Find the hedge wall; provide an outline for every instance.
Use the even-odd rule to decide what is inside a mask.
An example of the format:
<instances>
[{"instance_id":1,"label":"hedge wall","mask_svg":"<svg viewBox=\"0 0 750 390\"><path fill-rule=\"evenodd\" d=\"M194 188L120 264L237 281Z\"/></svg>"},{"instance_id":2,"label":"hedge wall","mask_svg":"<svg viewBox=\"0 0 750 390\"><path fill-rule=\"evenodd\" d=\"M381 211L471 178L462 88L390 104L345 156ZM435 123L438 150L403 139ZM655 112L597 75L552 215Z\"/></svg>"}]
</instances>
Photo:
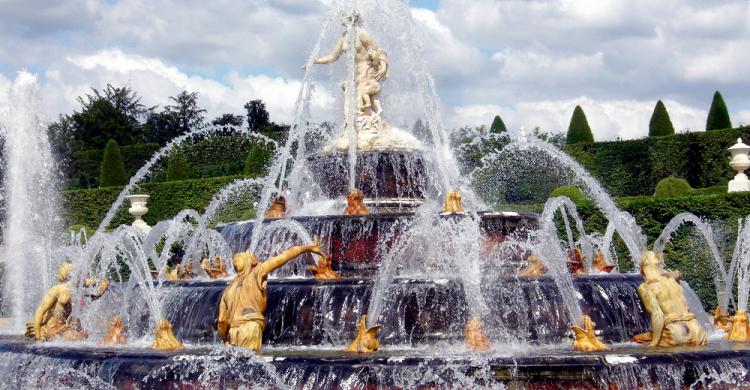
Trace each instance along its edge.
<instances>
[{"instance_id":1,"label":"hedge wall","mask_svg":"<svg viewBox=\"0 0 750 390\"><path fill-rule=\"evenodd\" d=\"M67 179L66 188L96 188L99 184L99 172L104 153L104 149L99 150L91 150L75 152L70 156L64 169ZM120 152L125 164L125 169L128 176L132 176L161 146L158 144L151 143L144 144L120 146Z\"/></svg>"},{"instance_id":2,"label":"hedge wall","mask_svg":"<svg viewBox=\"0 0 750 390\"><path fill-rule=\"evenodd\" d=\"M159 221L173 217L181 210L191 208L202 212L216 193L222 188L233 181L242 177L238 175L206 179L155 183L144 183L133 193L140 192L151 195L148 205L149 211L144 217L144 221L152 225ZM63 191L62 197L68 225L81 225L96 228L99 224L121 191L123 187L109 187L96 189ZM246 199L246 207L239 206L232 210L229 210L217 218L224 221L245 218L252 209L252 199ZM112 226L132 223L132 217L126 212L129 205L127 199L113 220Z\"/></svg>"},{"instance_id":3,"label":"hedge wall","mask_svg":"<svg viewBox=\"0 0 750 390\"><path fill-rule=\"evenodd\" d=\"M708 132L699 132L647 138L634 140L565 145L565 151L575 158L605 186L613 196L653 195L656 184L662 179L669 176L684 178L695 188L709 187L725 183L733 177L735 172L728 165L729 152L726 150L736 142L737 138L744 138L747 143L749 127Z\"/></svg>"}]
</instances>

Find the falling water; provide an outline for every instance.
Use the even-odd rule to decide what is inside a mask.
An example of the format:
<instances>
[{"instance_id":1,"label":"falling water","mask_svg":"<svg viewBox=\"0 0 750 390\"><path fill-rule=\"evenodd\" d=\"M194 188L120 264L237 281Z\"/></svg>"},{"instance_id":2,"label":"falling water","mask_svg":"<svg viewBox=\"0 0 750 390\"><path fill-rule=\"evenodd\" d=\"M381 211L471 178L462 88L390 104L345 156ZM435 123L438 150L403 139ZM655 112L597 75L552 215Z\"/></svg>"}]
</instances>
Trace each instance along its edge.
<instances>
[{"instance_id":1,"label":"falling water","mask_svg":"<svg viewBox=\"0 0 750 390\"><path fill-rule=\"evenodd\" d=\"M15 331L21 329L40 297L54 282L55 266L58 262L53 252L57 244L63 242L60 227L57 181L55 175L55 162L52 155L46 127L41 118L40 100L36 76L21 71L8 91L9 108L2 123L4 143L4 154L5 224L3 232L5 251L3 258L6 269L5 296L10 297Z\"/></svg>"},{"instance_id":2,"label":"falling water","mask_svg":"<svg viewBox=\"0 0 750 390\"><path fill-rule=\"evenodd\" d=\"M732 280L727 274L724 261L722 258L715 240L713 230L710 225L692 213L687 212L683 212L672 218L659 236L654 242L653 247L654 251L658 253L663 253L665 245L669 242L673 233L681 226L686 223L690 223L694 225L698 232L702 234L713 258L716 269L719 273L719 284L716 285L717 296L720 306L727 311L731 294L725 293L732 290Z\"/></svg>"}]
</instances>

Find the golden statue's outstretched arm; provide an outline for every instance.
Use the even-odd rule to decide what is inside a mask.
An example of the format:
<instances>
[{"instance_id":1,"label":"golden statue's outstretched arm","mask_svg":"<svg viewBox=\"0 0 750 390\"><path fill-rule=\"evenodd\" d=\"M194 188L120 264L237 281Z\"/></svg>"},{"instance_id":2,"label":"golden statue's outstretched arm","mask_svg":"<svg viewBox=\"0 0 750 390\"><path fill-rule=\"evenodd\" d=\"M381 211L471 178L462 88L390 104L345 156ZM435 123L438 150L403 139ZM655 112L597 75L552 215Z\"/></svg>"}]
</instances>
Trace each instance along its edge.
<instances>
[{"instance_id":1,"label":"golden statue's outstretched arm","mask_svg":"<svg viewBox=\"0 0 750 390\"><path fill-rule=\"evenodd\" d=\"M44 318L48 311L53 309L57 301L59 293L57 287L54 287L47 292L42 301L35 312L33 326L34 336L36 340L42 340L41 329L42 323Z\"/></svg>"},{"instance_id":2,"label":"golden statue's outstretched arm","mask_svg":"<svg viewBox=\"0 0 750 390\"><path fill-rule=\"evenodd\" d=\"M303 253L309 252L324 256L318 245L318 240L316 236L311 244L292 247L273 257L272 257L258 265L260 277L265 277L274 270L281 267L290 261Z\"/></svg>"}]
</instances>

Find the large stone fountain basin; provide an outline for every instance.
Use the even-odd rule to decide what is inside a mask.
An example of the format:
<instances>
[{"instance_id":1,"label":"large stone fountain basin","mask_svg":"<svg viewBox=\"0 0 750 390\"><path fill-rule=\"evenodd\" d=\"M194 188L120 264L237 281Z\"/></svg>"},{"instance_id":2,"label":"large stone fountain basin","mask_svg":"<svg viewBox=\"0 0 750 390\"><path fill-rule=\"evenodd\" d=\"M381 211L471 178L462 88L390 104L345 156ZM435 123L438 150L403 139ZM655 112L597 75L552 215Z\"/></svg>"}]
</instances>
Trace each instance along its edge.
<instances>
[{"instance_id":1,"label":"large stone fountain basin","mask_svg":"<svg viewBox=\"0 0 750 390\"><path fill-rule=\"evenodd\" d=\"M77 344L48 344L32 343L19 336L0 336L0 384L4 388L92 388L155 389L189 388L193 389L232 388L244 385L262 388L366 389L373 388L409 388L424 389L488 387L493 384L503 384L512 388L605 389L659 388L663 389L696 388L737 388L750 381L750 347L713 339L707 347L652 350L631 344L617 345L609 352L576 352L567 345L521 351L497 346L495 350L479 355L448 348L418 351L407 349L387 348L370 355L356 355L333 350L301 349L264 349L259 356L250 351L220 346L188 345L185 351L165 353L144 348L124 347L96 347Z\"/></svg>"}]
</instances>

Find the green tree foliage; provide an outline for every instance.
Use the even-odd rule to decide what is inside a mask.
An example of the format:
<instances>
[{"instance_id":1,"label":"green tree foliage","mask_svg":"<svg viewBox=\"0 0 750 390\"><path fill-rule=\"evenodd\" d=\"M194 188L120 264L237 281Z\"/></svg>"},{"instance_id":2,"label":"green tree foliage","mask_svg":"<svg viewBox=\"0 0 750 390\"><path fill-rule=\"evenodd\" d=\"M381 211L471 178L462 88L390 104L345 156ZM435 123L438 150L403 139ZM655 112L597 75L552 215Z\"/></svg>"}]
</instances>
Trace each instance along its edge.
<instances>
[{"instance_id":1,"label":"green tree foliage","mask_svg":"<svg viewBox=\"0 0 750 390\"><path fill-rule=\"evenodd\" d=\"M577 105L572 115L566 139L566 144L589 143L594 142L594 138L586 117L581 107Z\"/></svg>"},{"instance_id":2,"label":"green tree foliage","mask_svg":"<svg viewBox=\"0 0 750 390\"><path fill-rule=\"evenodd\" d=\"M727 107L720 92L716 91L714 94L707 118L706 131L722 129L727 129L732 127Z\"/></svg>"},{"instance_id":3,"label":"green tree foliage","mask_svg":"<svg viewBox=\"0 0 750 390\"><path fill-rule=\"evenodd\" d=\"M253 132L258 132L269 126L269 114L266 109L265 105L261 100L258 99L247 102L244 106L247 113L247 121L248 129Z\"/></svg>"},{"instance_id":4,"label":"green tree foliage","mask_svg":"<svg viewBox=\"0 0 750 390\"><path fill-rule=\"evenodd\" d=\"M656 103L649 125L649 137L654 137L672 135L675 133L673 125L665 106L661 100Z\"/></svg>"},{"instance_id":5,"label":"green tree foliage","mask_svg":"<svg viewBox=\"0 0 750 390\"><path fill-rule=\"evenodd\" d=\"M188 177L187 168L188 170L187 161L185 155L179 147L175 147L171 152L168 159L167 166L167 181L177 181L187 179Z\"/></svg>"},{"instance_id":6,"label":"green tree foliage","mask_svg":"<svg viewBox=\"0 0 750 390\"><path fill-rule=\"evenodd\" d=\"M495 133L497 133L506 132L507 130L506 126L503 121L499 115L496 115L494 118L492 123L490 127L490 132Z\"/></svg>"},{"instance_id":7,"label":"green tree foliage","mask_svg":"<svg viewBox=\"0 0 750 390\"><path fill-rule=\"evenodd\" d=\"M121 186L126 184L128 180L128 177L125 170L124 162L121 155L119 147L116 141L111 138L106 145L104 154L100 170L100 174L99 183L100 187Z\"/></svg>"},{"instance_id":8,"label":"green tree foliage","mask_svg":"<svg viewBox=\"0 0 750 390\"><path fill-rule=\"evenodd\" d=\"M128 145L141 142L143 138L143 128L141 121L151 112L152 108L147 108L140 102L141 98L127 86L118 88L108 84L106 88L102 91L92 88L92 93L78 98L81 108L73 113L70 118L72 124L76 150L102 149L111 138L121 145Z\"/></svg>"},{"instance_id":9,"label":"green tree foliage","mask_svg":"<svg viewBox=\"0 0 750 390\"><path fill-rule=\"evenodd\" d=\"M206 110L200 107L197 102L198 96L197 92L188 93L187 91L182 91L179 95L169 97L173 104L165 106L163 111L159 113L151 113L147 119L147 126L148 130L146 136L146 141L164 145L172 139L195 129L203 128Z\"/></svg>"},{"instance_id":10,"label":"green tree foliage","mask_svg":"<svg viewBox=\"0 0 750 390\"><path fill-rule=\"evenodd\" d=\"M248 177L258 177L264 175L267 167L270 163L273 152L273 148L271 144L267 144L260 142L256 142L250 150L245 160L244 171L244 175Z\"/></svg>"},{"instance_id":11,"label":"green tree foliage","mask_svg":"<svg viewBox=\"0 0 750 390\"><path fill-rule=\"evenodd\" d=\"M693 191L689 183L685 179L674 177L668 177L661 180L657 185L655 190L654 197L661 199L690 195Z\"/></svg>"}]
</instances>

